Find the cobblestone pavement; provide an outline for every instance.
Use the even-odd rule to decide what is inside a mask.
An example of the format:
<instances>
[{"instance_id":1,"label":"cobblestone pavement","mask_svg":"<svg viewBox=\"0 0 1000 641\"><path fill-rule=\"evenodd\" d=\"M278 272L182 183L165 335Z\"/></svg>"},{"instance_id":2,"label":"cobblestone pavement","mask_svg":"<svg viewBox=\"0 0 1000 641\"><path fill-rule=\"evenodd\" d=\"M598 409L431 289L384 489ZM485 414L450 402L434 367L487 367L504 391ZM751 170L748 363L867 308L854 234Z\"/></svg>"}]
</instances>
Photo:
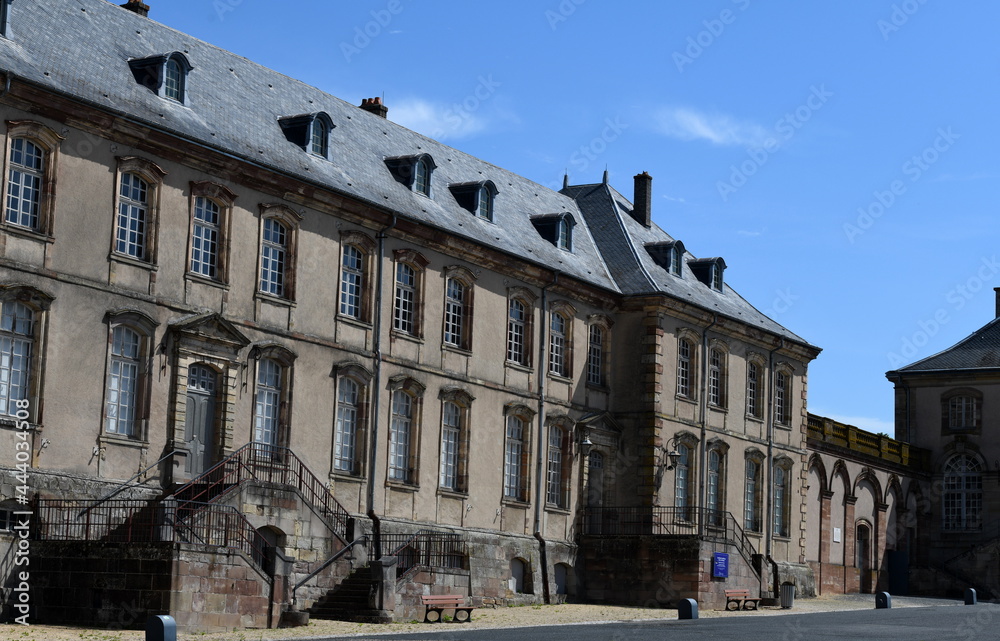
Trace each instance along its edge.
<instances>
[{"instance_id":1,"label":"cobblestone pavement","mask_svg":"<svg viewBox=\"0 0 1000 641\"><path fill-rule=\"evenodd\" d=\"M450 630L461 625L462 629L505 628L544 625L660 619L677 619L677 610L636 608L599 605L564 604L547 606L528 606L474 610L472 622L465 624L436 624ZM288 639L306 639L320 637L392 634L433 631L433 626L417 622L388 624L384 625L315 620L305 627L271 630L242 630L212 634L178 634L180 641L276 641ZM2 624L0 628L0 641L145 641L144 631L89 629L38 625L26 626ZM822 597L796 599L792 609L764 606L758 611L744 611L700 610L700 618L729 617L753 617L820 612L874 609L874 594L853 594ZM957 600L895 596L892 601L893 608L949 605L963 605Z\"/></svg>"}]
</instances>

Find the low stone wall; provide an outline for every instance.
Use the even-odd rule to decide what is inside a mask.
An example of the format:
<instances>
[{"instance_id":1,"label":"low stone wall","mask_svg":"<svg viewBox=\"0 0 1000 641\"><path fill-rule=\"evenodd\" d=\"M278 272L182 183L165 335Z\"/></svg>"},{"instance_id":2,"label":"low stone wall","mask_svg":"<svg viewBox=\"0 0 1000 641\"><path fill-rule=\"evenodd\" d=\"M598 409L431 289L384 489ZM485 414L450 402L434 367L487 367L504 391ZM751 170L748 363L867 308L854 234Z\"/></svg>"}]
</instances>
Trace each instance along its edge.
<instances>
[{"instance_id":1,"label":"low stone wall","mask_svg":"<svg viewBox=\"0 0 1000 641\"><path fill-rule=\"evenodd\" d=\"M724 608L726 603L724 589L749 589L752 595L760 594L761 587L760 578L734 547L725 544L700 540L696 537L659 537L655 536L613 537L585 536L581 544L583 587L583 600L590 602L649 607L675 608L680 599L694 598L701 608ZM729 576L724 579L713 578L712 560L715 552L729 553Z\"/></svg>"},{"instance_id":2,"label":"low stone wall","mask_svg":"<svg viewBox=\"0 0 1000 641\"><path fill-rule=\"evenodd\" d=\"M35 607L31 620L48 624L69 624L122 629L143 629L149 615L170 614L171 582L174 551L171 543L138 543L122 544L103 542L59 541L32 541L31 567L32 597Z\"/></svg>"},{"instance_id":3,"label":"low stone wall","mask_svg":"<svg viewBox=\"0 0 1000 641\"><path fill-rule=\"evenodd\" d=\"M860 592L862 583L860 569L836 564L809 562L808 565L812 570L815 577L815 583L819 594L826 595L855 593Z\"/></svg>"},{"instance_id":4,"label":"low stone wall","mask_svg":"<svg viewBox=\"0 0 1000 641\"><path fill-rule=\"evenodd\" d=\"M475 599L468 600L470 592L470 574L468 570L456 569L430 569L424 568L397 582L396 603L394 621L422 621L424 616L424 608L421 604L420 597L426 595L453 594L465 596L470 604L478 605Z\"/></svg>"}]
</instances>

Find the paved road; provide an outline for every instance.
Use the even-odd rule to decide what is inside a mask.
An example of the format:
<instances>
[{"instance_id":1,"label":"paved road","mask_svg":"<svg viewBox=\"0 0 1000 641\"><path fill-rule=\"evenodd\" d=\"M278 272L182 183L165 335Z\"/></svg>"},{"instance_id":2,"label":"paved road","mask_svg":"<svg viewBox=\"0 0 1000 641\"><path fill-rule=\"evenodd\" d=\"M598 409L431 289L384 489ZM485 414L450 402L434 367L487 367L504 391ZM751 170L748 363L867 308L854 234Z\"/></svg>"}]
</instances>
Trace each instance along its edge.
<instances>
[{"instance_id":1,"label":"paved road","mask_svg":"<svg viewBox=\"0 0 1000 641\"><path fill-rule=\"evenodd\" d=\"M513 629L488 629L463 631L457 624L438 624L434 630L419 634L381 635L370 637L329 637L329 639L370 639L374 641L401 640L428 641L667 641L717 640L721 639L775 641L974 641L982 639L1000 639L1000 605L982 604L972 607L931 607L832 612L797 615L716 618L695 620L571 625Z\"/></svg>"}]
</instances>

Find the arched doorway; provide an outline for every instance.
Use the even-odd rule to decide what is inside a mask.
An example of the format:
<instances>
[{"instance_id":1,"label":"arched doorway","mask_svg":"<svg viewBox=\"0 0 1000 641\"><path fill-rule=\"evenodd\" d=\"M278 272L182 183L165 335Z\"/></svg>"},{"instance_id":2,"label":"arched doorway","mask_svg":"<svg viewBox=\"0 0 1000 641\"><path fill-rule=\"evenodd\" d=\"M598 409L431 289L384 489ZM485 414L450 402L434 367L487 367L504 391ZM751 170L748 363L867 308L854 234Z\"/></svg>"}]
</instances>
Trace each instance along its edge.
<instances>
[{"instance_id":1,"label":"arched doorway","mask_svg":"<svg viewBox=\"0 0 1000 641\"><path fill-rule=\"evenodd\" d=\"M872 581L872 532L870 524L862 521L858 523L856 527L855 546L856 566L860 573L860 591L863 593L871 593L873 588Z\"/></svg>"}]
</instances>

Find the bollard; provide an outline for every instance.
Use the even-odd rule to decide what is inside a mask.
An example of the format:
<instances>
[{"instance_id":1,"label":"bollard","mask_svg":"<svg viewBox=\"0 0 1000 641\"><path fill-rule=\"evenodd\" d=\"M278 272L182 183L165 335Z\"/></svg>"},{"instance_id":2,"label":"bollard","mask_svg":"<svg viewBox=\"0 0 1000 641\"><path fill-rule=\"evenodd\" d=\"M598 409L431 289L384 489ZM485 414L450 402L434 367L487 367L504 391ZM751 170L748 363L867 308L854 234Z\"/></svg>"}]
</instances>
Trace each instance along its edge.
<instances>
[{"instance_id":1,"label":"bollard","mask_svg":"<svg viewBox=\"0 0 1000 641\"><path fill-rule=\"evenodd\" d=\"M694 599L688 598L679 601L678 606L678 619L698 619L698 607L697 603Z\"/></svg>"},{"instance_id":2,"label":"bollard","mask_svg":"<svg viewBox=\"0 0 1000 641\"><path fill-rule=\"evenodd\" d=\"M148 617L146 624L146 641L177 641L176 626L176 622L172 616L164 615L158 615Z\"/></svg>"},{"instance_id":3,"label":"bollard","mask_svg":"<svg viewBox=\"0 0 1000 641\"><path fill-rule=\"evenodd\" d=\"M973 588L967 588L965 591L965 605L977 605L977 591Z\"/></svg>"},{"instance_id":4,"label":"bollard","mask_svg":"<svg viewBox=\"0 0 1000 641\"><path fill-rule=\"evenodd\" d=\"M877 592L876 594L875 605L876 609L891 609L891 595L887 592Z\"/></svg>"}]
</instances>

